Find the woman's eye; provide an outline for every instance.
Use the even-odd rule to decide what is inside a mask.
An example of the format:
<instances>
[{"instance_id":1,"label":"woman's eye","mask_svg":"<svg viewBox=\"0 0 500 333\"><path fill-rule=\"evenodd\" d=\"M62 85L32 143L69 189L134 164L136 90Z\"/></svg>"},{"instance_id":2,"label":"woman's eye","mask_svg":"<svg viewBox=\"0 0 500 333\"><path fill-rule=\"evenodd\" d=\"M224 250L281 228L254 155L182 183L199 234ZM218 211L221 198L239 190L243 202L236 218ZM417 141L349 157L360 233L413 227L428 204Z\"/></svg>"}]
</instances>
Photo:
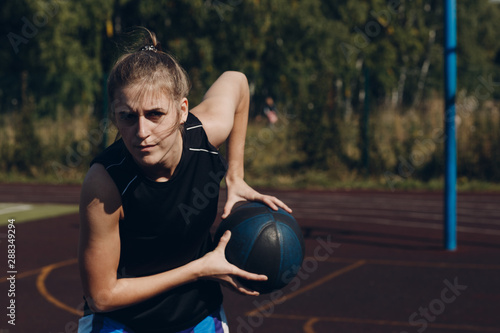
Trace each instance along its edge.
<instances>
[{"instance_id":1,"label":"woman's eye","mask_svg":"<svg viewBox=\"0 0 500 333\"><path fill-rule=\"evenodd\" d=\"M137 117L137 116L131 113L127 112L120 112L119 114L119 118L120 120L125 122L128 124L130 124L136 121Z\"/></svg>"},{"instance_id":2,"label":"woman's eye","mask_svg":"<svg viewBox=\"0 0 500 333\"><path fill-rule=\"evenodd\" d=\"M159 121L164 115L164 113L157 111L152 111L154 112L150 112L147 114L147 118L152 121Z\"/></svg>"}]
</instances>

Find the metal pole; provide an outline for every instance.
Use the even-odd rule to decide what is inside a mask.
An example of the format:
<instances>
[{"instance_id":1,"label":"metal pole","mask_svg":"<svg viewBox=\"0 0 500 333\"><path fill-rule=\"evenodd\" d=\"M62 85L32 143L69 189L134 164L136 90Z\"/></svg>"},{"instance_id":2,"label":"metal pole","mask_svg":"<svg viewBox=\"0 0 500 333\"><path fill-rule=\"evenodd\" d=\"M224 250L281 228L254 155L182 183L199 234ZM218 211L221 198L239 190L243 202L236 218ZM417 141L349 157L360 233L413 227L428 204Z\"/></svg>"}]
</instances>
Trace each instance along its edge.
<instances>
[{"instance_id":1,"label":"metal pole","mask_svg":"<svg viewBox=\"0 0 500 333\"><path fill-rule=\"evenodd\" d=\"M444 29L445 85L445 180L444 203L444 245L446 250L455 250L457 246L456 233L456 163L457 156L456 151L455 107L456 91L456 78L457 74L456 65L456 48L457 44L456 29L456 0L444 0Z\"/></svg>"}]
</instances>

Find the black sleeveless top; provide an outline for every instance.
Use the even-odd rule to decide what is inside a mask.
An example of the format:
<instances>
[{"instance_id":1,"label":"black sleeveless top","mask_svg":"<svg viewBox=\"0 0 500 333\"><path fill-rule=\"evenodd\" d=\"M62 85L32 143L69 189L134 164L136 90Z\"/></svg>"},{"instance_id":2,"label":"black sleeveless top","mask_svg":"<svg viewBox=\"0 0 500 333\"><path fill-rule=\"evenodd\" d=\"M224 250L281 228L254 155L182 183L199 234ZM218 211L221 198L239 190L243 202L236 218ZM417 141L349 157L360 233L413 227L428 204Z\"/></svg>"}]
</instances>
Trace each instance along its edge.
<instances>
[{"instance_id":1,"label":"black sleeveless top","mask_svg":"<svg viewBox=\"0 0 500 333\"><path fill-rule=\"evenodd\" d=\"M184 128L182 157L172 177L166 182L155 182L145 177L126 148L122 140L117 141L92 161L103 165L114 181L121 195L124 217L119 223L121 250L117 277L122 278L146 276L162 272L181 266L199 258L214 248L209 230L216 217L220 183L227 169L226 163L217 150L209 142L201 122L190 112ZM139 332L176 332L193 326L219 307L222 302L222 295L219 284L213 281L203 280L181 286L133 306L103 314L122 323Z\"/></svg>"}]
</instances>

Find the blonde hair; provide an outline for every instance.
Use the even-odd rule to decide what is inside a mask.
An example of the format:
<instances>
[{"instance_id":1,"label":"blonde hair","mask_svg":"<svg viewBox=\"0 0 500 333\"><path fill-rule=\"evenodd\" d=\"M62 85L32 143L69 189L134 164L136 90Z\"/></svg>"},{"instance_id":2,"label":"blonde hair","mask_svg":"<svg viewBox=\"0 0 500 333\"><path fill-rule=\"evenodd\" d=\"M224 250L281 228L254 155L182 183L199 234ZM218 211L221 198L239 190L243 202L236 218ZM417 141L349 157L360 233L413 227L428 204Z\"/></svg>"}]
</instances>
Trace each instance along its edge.
<instances>
[{"instance_id":1,"label":"blonde hair","mask_svg":"<svg viewBox=\"0 0 500 333\"><path fill-rule=\"evenodd\" d=\"M147 92L155 91L157 93L164 94L169 97L172 104L179 105L176 112L180 129L180 106L179 102L184 98L188 96L191 86L186 72L179 64L173 56L167 53L162 51L161 46L154 33L145 28L141 28L137 33L139 34L139 40L135 42L134 50L128 52L120 57L113 67L108 78L107 87L108 101L115 101L117 91L126 87L138 85L142 87L140 95L144 95ZM114 102L110 104L110 118L114 124L115 118L113 107Z\"/></svg>"}]
</instances>

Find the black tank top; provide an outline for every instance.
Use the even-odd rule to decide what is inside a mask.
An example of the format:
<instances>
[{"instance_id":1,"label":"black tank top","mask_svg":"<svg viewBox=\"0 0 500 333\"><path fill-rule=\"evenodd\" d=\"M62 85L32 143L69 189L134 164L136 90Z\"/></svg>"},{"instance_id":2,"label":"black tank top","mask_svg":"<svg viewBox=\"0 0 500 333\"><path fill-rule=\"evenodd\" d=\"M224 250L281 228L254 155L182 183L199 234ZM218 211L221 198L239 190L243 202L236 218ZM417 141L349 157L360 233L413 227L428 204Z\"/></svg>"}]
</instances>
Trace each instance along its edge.
<instances>
[{"instance_id":1,"label":"black tank top","mask_svg":"<svg viewBox=\"0 0 500 333\"><path fill-rule=\"evenodd\" d=\"M121 195L124 217L119 223L121 246L120 260L117 274L118 278L148 276L181 266L199 258L214 248L209 230L216 217L220 183L227 169L226 163L217 150L209 142L201 123L193 114L189 113L184 129L182 157L172 177L166 182L155 182L144 176L121 140L114 143L91 162L102 164L113 179ZM126 325L138 332L175 332L195 325L221 305L222 295L219 284L212 281L202 280L181 286L141 303L115 311L109 312L105 315Z\"/></svg>"}]
</instances>

